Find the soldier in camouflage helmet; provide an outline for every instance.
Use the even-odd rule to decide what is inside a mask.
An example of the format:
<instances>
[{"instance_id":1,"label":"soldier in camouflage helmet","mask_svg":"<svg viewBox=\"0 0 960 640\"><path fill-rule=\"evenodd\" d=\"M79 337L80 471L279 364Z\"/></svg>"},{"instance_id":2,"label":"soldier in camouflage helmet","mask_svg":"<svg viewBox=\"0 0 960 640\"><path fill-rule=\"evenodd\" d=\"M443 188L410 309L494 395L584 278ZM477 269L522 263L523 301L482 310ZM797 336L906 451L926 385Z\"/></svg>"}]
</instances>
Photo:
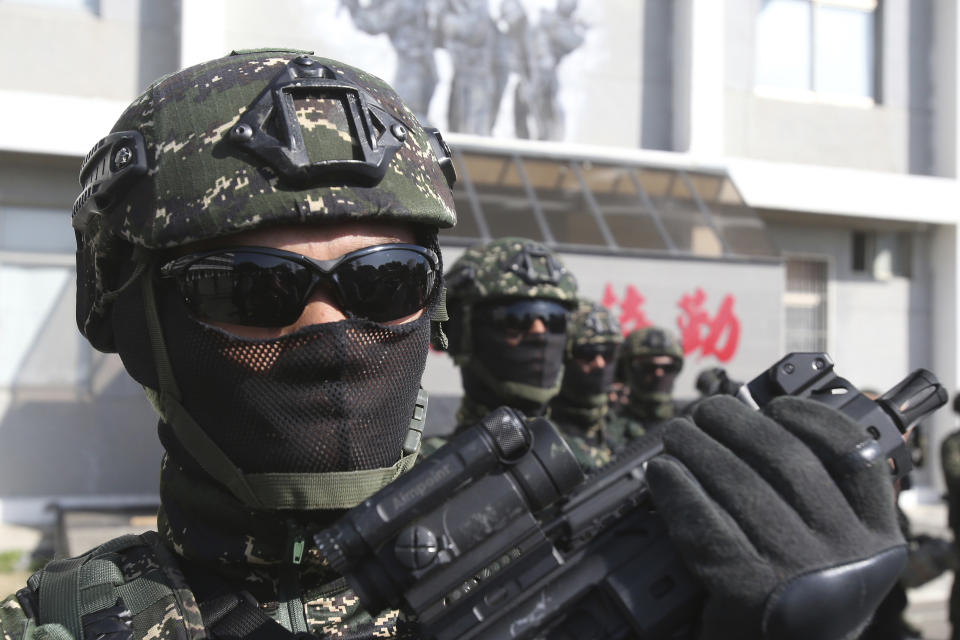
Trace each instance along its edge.
<instances>
[{"instance_id":1,"label":"soldier in camouflage helmet","mask_svg":"<svg viewBox=\"0 0 960 640\"><path fill-rule=\"evenodd\" d=\"M443 347L442 269L436 231L455 224L451 187L456 174L440 134L425 128L386 83L356 68L297 50L244 51L183 70L155 82L124 112L111 133L93 148L83 164L73 219L77 240L77 321L82 334L100 351L118 352L131 376L143 385L160 418L159 435L166 451L161 472L159 533L117 539L76 559L56 560L0 606L3 638L196 638L230 634L236 625L330 637L366 638L404 633L395 611L372 618L306 542L306 532L323 526L410 467L419 453L424 401L419 385L431 340Z\"/></svg>"},{"instance_id":2,"label":"soldier in camouflage helmet","mask_svg":"<svg viewBox=\"0 0 960 640\"><path fill-rule=\"evenodd\" d=\"M529 415L538 415L560 388L568 313L576 306L576 280L553 253L538 242L521 238L502 238L468 249L446 272L447 304L451 319L449 327L450 353L461 370L465 395L457 416L458 429L469 426L499 406L509 405Z\"/></svg>"},{"instance_id":3,"label":"soldier in camouflage helmet","mask_svg":"<svg viewBox=\"0 0 960 640\"><path fill-rule=\"evenodd\" d=\"M617 368L626 388L626 402L619 407L615 418L611 421L608 438L618 448L675 415L675 407L672 394L673 384L683 365L683 349L677 337L667 330L659 327L649 327L633 331L626 338L620 350Z\"/></svg>"},{"instance_id":4,"label":"soldier in camouflage helmet","mask_svg":"<svg viewBox=\"0 0 960 640\"><path fill-rule=\"evenodd\" d=\"M471 426L499 406L510 406L529 416L542 415L550 399L558 393L562 378L569 312L577 306L576 280L557 257L542 244L529 239L507 237L469 248L451 267L446 275L450 352L461 371L464 394L457 416L457 430ZM610 457L605 452L596 450L580 440L571 440L571 446L585 467L594 469ZM431 440L429 447L436 447L440 441Z\"/></svg>"},{"instance_id":5,"label":"soldier in camouflage helmet","mask_svg":"<svg viewBox=\"0 0 960 640\"><path fill-rule=\"evenodd\" d=\"M609 408L609 391L612 384L615 370L617 351L623 339L619 323L616 318L608 309L591 301L581 300L577 309L571 315L564 361L564 374L560 391L551 401L549 407L549 417L563 433L579 437L599 450L607 449L606 436L606 426Z\"/></svg>"}]
</instances>

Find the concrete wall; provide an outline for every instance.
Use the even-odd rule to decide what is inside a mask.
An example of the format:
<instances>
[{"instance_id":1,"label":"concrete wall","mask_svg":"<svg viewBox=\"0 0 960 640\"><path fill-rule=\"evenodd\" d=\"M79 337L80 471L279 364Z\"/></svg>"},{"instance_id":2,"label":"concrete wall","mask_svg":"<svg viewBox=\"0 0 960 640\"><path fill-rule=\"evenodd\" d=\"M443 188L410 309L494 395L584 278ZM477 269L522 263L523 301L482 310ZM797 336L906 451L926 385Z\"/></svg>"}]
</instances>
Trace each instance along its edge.
<instances>
[{"instance_id":1,"label":"concrete wall","mask_svg":"<svg viewBox=\"0 0 960 640\"><path fill-rule=\"evenodd\" d=\"M928 240L925 233L915 233L914 269L912 278L894 276L882 281L870 274L854 272L851 268L852 258L852 228L809 220L805 223L768 221L768 229L786 257L822 258L828 262L828 304L829 350L842 374L860 387L884 390L892 386L911 370L918 367L930 367L933 353L930 337L931 319L931 272L922 246Z\"/></svg>"},{"instance_id":2,"label":"concrete wall","mask_svg":"<svg viewBox=\"0 0 960 640\"><path fill-rule=\"evenodd\" d=\"M77 8L35 5L30 3L0 2L0 20L3 36L0 40L0 58L6 61L0 81L0 89L90 97L129 100L138 94L154 79L179 67L179 2L152 2L148 0L100 0L96 2L76 2Z\"/></svg>"},{"instance_id":3,"label":"concrete wall","mask_svg":"<svg viewBox=\"0 0 960 640\"><path fill-rule=\"evenodd\" d=\"M951 230L935 227L913 231L912 276L877 279L870 274L854 272L851 268L852 233L856 226L835 222L827 216L805 220L777 221L767 220L769 230L786 257L821 258L827 261L829 272L828 297L829 352L836 363L838 372L860 388L886 391L913 369L928 368L939 377L953 397L956 371L954 348L956 325L942 315L956 300L955 282L949 278L954 259L946 248L933 249L942 243ZM914 474L915 485L942 488L939 460L939 441L954 426L950 408L944 408L923 424L927 439L925 452L926 464ZM889 227L878 221L860 223L860 230L906 229L910 226Z\"/></svg>"},{"instance_id":4,"label":"concrete wall","mask_svg":"<svg viewBox=\"0 0 960 640\"><path fill-rule=\"evenodd\" d=\"M76 177L79 158L0 153L0 521L33 522L54 515L43 510L48 503L97 504L105 501L137 503L156 501L161 450L155 434L156 419L140 388L124 372L117 356L95 353L75 329L74 238L69 224L70 207L77 192Z\"/></svg>"},{"instance_id":5,"label":"concrete wall","mask_svg":"<svg viewBox=\"0 0 960 640\"><path fill-rule=\"evenodd\" d=\"M935 46L946 46L934 37L937 14L932 3L889 0L882 3L876 61L878 66L876 103L871 106L832 104L814 96L803 100L786 97L769 97L757 93L754 80L756 46L756 18L760 0L727 0L726 92L725 97L725 154L774 161L795 162L883 171L932 175L952 175L952 168L937 158L932 129L937 112L939 86L933 82Z\"/></svg>"}]
</instances>

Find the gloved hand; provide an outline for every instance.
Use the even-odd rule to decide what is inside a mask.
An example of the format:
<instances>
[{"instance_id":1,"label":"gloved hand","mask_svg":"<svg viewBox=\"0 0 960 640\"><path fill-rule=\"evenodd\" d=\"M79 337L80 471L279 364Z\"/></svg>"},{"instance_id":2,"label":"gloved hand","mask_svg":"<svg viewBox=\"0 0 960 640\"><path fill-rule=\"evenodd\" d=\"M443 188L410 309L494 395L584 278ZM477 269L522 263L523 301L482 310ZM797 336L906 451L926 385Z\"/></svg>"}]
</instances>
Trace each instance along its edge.
<instances>
[{"instance_id":1,"label":"gloved hand","mask_svg":"<svg viewBox=\"0 0 960 640\"><path fill-rule=\"evenodd\" d=\"M653 500L680 555L708 592L701 623L700 640L767 638L781 640L830 640L853 637L868 621L905 566L906 546L898 527L889 466L885 459L860 455L857 448L868 439L862 427L840 413L817 402L789 397L776 398L759 413L730 397L720 396L703 401L694 411L691 419L675 419L663 429L664 454L648 462L647 475Z\"/></svg>"}]
</instances>

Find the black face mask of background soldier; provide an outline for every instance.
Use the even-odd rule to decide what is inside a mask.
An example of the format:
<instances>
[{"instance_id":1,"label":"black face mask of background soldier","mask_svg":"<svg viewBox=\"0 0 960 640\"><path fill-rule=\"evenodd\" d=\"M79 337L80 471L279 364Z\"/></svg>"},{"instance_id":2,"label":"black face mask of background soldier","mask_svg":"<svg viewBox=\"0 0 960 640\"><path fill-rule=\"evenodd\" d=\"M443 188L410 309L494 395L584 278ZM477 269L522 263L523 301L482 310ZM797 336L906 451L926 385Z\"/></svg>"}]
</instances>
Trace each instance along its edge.
<instances>
[{"instance_id":1,"label":"black face mask of background soldier","mask_svg":"<svg viewBox=\"0 0 960 640\"><path fill-rule=\"evenodd\" d=\"M526 333L518 345L509 344L502 329L486 325L474 327L475 357L499 380L521 383L543 388L555 386L563 369L563 357L566 338L565 333Z\"/></svg>"},{"instance_id":2,"label":"black face mask of background soldier","mask_svg":"<svg viewBox=\"0 0 960 640\"><path fill-rule=\"evenodd\" d=\"M587 398L604 394L609 390L614 381L616 371L615 362L611 360L605 367L592 370L586 374L576 361L571 362L565 367L562 388L565 396L572 396L567 390L575 392L577 397Z\"/></svg>"}]
</instances>

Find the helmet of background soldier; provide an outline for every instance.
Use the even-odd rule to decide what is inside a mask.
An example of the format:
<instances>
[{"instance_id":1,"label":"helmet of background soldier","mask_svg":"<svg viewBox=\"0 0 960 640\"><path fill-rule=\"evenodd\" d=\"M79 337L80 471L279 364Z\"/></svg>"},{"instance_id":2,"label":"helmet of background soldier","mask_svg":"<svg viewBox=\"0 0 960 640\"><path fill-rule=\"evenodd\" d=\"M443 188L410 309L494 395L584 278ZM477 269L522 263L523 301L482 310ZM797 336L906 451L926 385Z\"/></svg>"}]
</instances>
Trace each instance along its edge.
<instances>
[{"instance_id":1,"label":"helmet of background soldier","mask_svg":"<svg viewBox=\"0 0 960 640\"><path fill-rule=\"evenodd\" d=\"M630 376L630 363L639 358L650 358L658 356L669 356L675 359L682 368L683 361L683 347L679 339L672 331L659 327L652 326L634 330L627 335L620 349L617 363L616 380L630 386L636 383Z\"/></svg>"},{"instance_id":2,"label":"helmet of background soldier","mask_svg":"<svg viewBox=\"0 0 960 640\"><path fill-rule=\"evenodd\" d=\"M620 345L624 340L619 322L615 315L607 308L597 303L587 300L580 300L577 309L570 315L566 356L567 361L573 360L573 350L575 346L591 344L606 344L611 343Z\"/></svg>"},{"instance_id":3,"label":"helmet of background soldier","mask_svg":"<svg viewBox=\"0 0 960 640\"><path fill-rule=\"evenodd\" d=\"M564 363L564 374L560 394L566 401L583 406L605 405L608 398L607 394L614 381L616 362L615 352L602 369L584 371L577 357L578 349L593 345L611 345L616 350L624 340L619 322L614 314L608 308L588 300L581 300L577 308L570 316Z\"/></svg>"},{"instance_id":4,"label":"helmet of background soldier","mask_svg":"<svg viewBox=\"0 0 960 640\"><path fill-rule=\"evenodd\" d=\"M622 359L629 359L646 356L651 357L664 355L673 357L683 363L683 347L676 335L668 330L658 327L648 327L636 330L628 334L621 349Z\"/></svg>"},{"instance_id":5,"label":"helmet of background soldier","mask_svg":"<svg viewBox=\"0 0 960 640\"><path fill-rule=\"evenodd\" d=\"M451 191L455 173L448 149L436 129L425 129L387 83L359 69L297 50L243 51L180 71L157 81L128 107L111 133L90 150L79 177L83 190L74 205L73 220L77 243L77 323L94 348L107 352L116 350L111 314L112 304L129 279L137 256L268 225L353 219L394 220L438 228L452 227L456 221Z\"/></svg>"},{"instance_id":6,"label":"helmet of background soldier","mask_svg":"<svg viewBox=\"0 0 960 640\"><path fill-rule=\"evenodd\" d=\"M473 351L471 328L471 312L475 305L494 301L517 299L543 299L557 301L572 310L577 303L577 283L574 276L551 250L536 241L514 237L505 237L469 248L447 271L444 276L447 289L447 306L451 317L448 327L450 341L449 352L458 363L467 362Z\"/></svg>"},{"instance_id":7,"label":"helmet of background soldier","mask_svg":"<svg viewBox=\"0 0 960 640\"><path fill-rule=\"evenodd\" d=\"M425 128L387 83L359 69L294 49L242 51L179 71L155 82L124 111L112 132L92 149L79 174L83 189L74 206L73 221L77 243L77 323L84 336L100 351L118 351L130 375L144 386L151 402L176 437L200 466L248 506L281 509L271 493L267 498L251 492L251 476L224 447L231 435L210 436L211 424L201 424L192 413L204 389L193 390L194 406L183 402L176 378L173 346L166 342L151 283L159 261L184 246L253 229L292 224L333 224L353 221L409 223L421 244L432 245L439 257L436 230L456 224L451 188L456 177L449 151L437 131ZM397 394L389 407L372 407L406 429L415 410L420 373L414 382L404 379L404 397ZM365 497L356 490L338 506L350 506ZM433 308L434 329L445 314L439 302ZM355 475L368 468L358 464L344 469ZM190 351L181 339L176 341L178 352ZM355 438L345 425L339 438ZM407 359L427 358L425 348ZM413 458L419 447L419 437L410 448ZM296 508L331 508L312 504Z\"/></svg>"}]
</instances>

